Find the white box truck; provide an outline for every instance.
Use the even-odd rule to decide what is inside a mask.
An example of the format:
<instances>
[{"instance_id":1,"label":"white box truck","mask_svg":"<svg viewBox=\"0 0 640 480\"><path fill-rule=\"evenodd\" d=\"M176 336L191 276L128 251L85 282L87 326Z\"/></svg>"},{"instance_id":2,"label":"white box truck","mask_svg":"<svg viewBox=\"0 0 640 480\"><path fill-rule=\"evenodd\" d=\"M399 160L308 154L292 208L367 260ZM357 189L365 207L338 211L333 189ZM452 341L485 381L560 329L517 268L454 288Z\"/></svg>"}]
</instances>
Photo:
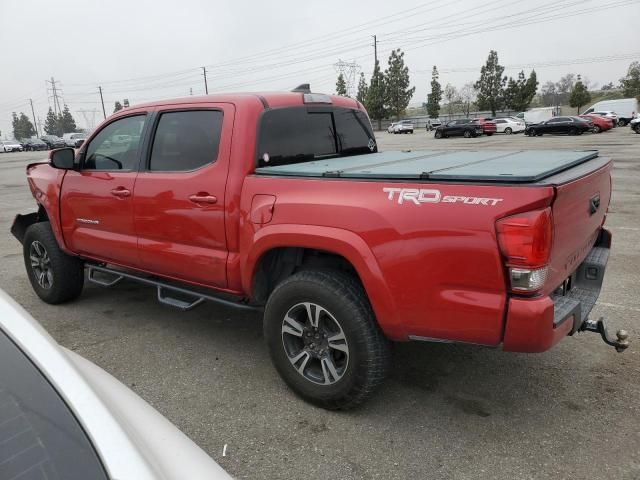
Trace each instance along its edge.
<instances>
[{"instance_id":1,"label":"white box truck","mask_svg":"<svg viewBox=\"0 0 640 480\"><path fill-rule=\"evenodd\" d=\"M555 115L555 107L541 107L539 108L533 108L526 111L519 113L515 116L524 120L526 125L535 124L540 123L547 120L551 118Z\"/></svg>"},{"instance_id":2,"label":"white box truck","mask_svg":"<svg viewBox=\"0 0 640 480\"><path fill-rule=\"evenodd\" d=\"M609 100L605 100L598 102L583 112L583 114L587 114L595 112L602 112L611 111L616 113L618 117L618 125L623 126L627 125L638 111L638 101L634 98L624 98L626 99Z\"/></svg>"}]
</instances>

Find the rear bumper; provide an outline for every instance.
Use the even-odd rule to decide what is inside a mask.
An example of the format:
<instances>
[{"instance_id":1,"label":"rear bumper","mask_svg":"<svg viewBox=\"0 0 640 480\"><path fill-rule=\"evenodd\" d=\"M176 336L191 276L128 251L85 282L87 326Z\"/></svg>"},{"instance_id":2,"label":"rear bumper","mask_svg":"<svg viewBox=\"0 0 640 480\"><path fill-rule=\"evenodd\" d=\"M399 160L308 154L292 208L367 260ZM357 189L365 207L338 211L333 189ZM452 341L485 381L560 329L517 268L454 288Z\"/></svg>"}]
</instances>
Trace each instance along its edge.
<instances>
[{"instance_id":1,"label":"rear bumper","mask_svg":"<svg viewBox=\"0 0 640 480\"><path fill-rule=\"evenodd\" d=\"M567 281L550 296L538 297L530 299L513 297L509 299L503 346L504 351L531 352L542 352L548 350L566 336L571 335L580 329L587 319L599 295L608 259L611 242L611 233L603 228L595 245L585 259Z\"/></svg>"}]
</instances>

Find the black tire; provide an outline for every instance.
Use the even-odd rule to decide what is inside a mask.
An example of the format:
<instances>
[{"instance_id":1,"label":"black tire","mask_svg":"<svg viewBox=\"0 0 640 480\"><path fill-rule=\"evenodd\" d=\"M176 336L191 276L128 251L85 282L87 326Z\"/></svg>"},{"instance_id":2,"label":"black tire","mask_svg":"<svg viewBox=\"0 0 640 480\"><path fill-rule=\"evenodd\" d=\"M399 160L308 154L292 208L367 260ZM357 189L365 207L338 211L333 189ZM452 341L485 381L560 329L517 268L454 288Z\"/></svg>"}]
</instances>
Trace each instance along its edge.
<instances>
[{"instance_id":1,"label":"black tire","mask_svg":"<svg viewBox=\"0 0 640 480\"><path fill-rule=\"evenodd\" d=\"M26 230L23 243L23 255L28 277L35 292L44 302L51 304L58 304L75 299L81 294L84 282L84 264L80 259L66 255L60 248L48 222L34 223ZM44 250L44 256L35 254L40 250ZM40 261L37 267L33 265L37 257ZM38 278L46 270L44 277Z\"/></svg>"},{"instance_id":2,"label":"black tire","mask_svg":"<svg viewBox=\"0 0 640 480\"><path fill-rule=\"evenodd\" d=\"M511 135L513 132L511 128L510 127L506 127L504 131L505 134L507 135Z\"/></svg>"},{"instance_id":3,"label":"black tire","mask_svg":"<svg viewBox=\"0 0 640 480\"><path fill-rule=\"evenodd\" d=\"M488 132L490 133L484 133L488 136L492 136L493 134L493 132Z\"/></svg>"},{"instance_id":4,"label":"black tire","mask_svg":"<svg viewBox=\"0 0 640 480\"><path fill-rule=\"evenodd\" d=\"M574 127L571 127L568 131L568 135L574 135L578 134L578 130Z\"/></svg>"},{"instance_id":5,"label":"black tire","mask_svg":"<svg viewBox=\"0 0 640 480\"><path fill-rule=\"evenodd\" d=\"M593 129L593 133L601 133L602 129L597 125L594 125Z\"/></svg>"},{"instance_id":6,"label":"black tire","mask_svg":"<svg viewBox=\"0 0 640 480\"><path fill-rule=\"evenodd\" d=\"M384 380L389 369L390 359L390 344L377 324L365 292L357 280L341 272L330 270L308 270L298 272L286 279L276 287L270 296L265 309L264 320L264 334L274 366L287 385L300 397L320 407L333 410L353 408L365 401ZM335 324L344 335L347 354L328 347L327 330L335 336L336 329L324 330L324 340L321 325ZM311 316L302 306L305 302L323 308L325 313L322 321L317 321L318 328L314 334L311 323L302 323ZM297 317L300 335L283 332L284 319L293 317L296 311L302 316ZM330 357L334 370L324 369L321 359ZM311 348L325 349L305 357L302 352ZM292 359L303 355L296 368ZM340 376L328 376L328 372L339 372ZM320 340L312 339L320 331ZM319 383L321 374L324 379L324 384ZM324 342L314 346L314 342Z\"/></svg>"},{"instance_id":7,"label":"black tire","mask_svg":"<svg viewBox=\"0 0 640 480\"><path fill-rule=\"evenodd\" d=\"M626 126L627 123L626 122L624 119L620 119L619 118L618 125L622 127Z\"/></svg>"},{"instance_id":8,"label":"black tire","mask_svg":"<svg viewBox=\"0 0 640 480\"><path fill-rule=\"evenodd\" d=\"M465 130L463 134L465 138L471 138L472 136L472 132L469 130Z\"/></svg>"},{"instance_id":9,"label":"black tire","mask_svg":"<svg viewBox=\"0 0 640 480\"><path fill-rule=\"evenodd\" d=\"M440 130L436 130L434 136L437 139L441 139L443 136L442 132Z\"/></svg>"}]
</instances>

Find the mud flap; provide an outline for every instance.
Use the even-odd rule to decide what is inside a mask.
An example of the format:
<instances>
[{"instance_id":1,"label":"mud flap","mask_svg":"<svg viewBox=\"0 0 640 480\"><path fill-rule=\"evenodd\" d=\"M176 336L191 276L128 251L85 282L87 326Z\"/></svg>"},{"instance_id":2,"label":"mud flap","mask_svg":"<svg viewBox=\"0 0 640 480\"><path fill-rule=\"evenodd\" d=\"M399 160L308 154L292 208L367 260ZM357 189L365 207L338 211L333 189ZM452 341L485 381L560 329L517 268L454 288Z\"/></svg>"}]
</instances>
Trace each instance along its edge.
<instances>
[{"instance_id":1,"label":"mud flap","mask_svg":"<svg viewBox=\"0 0 640 480\"><path fill-rule=\"evenodd\" d=\"M14 237L22 244L24 237L26 231L29 226L37 222L38 222L39 217L37 212L27 214L23 215L19 214L15 217L14 221L10 230Z\"/></svg>"}]
</instances>

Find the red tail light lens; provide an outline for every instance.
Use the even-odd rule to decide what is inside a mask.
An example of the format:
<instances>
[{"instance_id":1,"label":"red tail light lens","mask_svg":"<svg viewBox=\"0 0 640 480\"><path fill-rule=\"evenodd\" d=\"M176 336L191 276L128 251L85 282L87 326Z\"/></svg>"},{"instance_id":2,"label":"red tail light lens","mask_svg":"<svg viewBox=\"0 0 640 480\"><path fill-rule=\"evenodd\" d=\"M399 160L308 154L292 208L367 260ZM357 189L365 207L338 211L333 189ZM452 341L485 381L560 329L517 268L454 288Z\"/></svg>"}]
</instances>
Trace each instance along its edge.
<instances>
[{"instance_id":1,"label":"red tail light lens","mask_svg":"<svg viewBox=\"0 0 640 480\"><path fill-rule=\"evenodd\" d=\"M498 220L496 227L500 248L508 266L537 268L547 265L549 259L552 243L552 217L550 207L542 210L538 210L515 215Z\"/></svg>"}]
</instances>

